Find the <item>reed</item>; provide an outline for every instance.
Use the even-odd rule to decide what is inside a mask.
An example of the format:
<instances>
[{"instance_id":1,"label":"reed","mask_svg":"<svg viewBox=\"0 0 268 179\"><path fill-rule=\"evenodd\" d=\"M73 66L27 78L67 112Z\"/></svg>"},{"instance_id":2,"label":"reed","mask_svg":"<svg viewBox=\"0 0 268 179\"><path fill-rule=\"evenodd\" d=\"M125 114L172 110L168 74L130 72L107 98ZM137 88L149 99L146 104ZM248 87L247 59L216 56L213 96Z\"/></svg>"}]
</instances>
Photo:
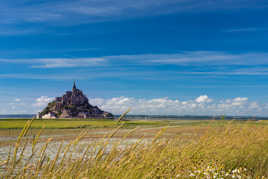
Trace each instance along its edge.
<instances>
[{"instance_id":1,"label":"reed","mask_svg":"<svg viewBox=\"0 0 268 179\"><path fill-rule=\"evenodd\" d=\"M241 125L236 125L231 122L227 123L220 127L208 127L206 132L201 135L196 135L185 140L184 136L178 134L168 138L164 137L165 129L161 129L157 135L151 139L147 139L141 138L134 143L128 144L123 144L127 139L127 135L131 136L134 129L120 140L114 142L113 137L121 128L123 124L117 127L111 134L106 136L103 140L93 141L86 143L82 142L86 132L82 131L80 135L74 140L66 144L63 142L54 150L55 155L52 158L49 154L49 145L53 142L51 138L42 143L38 143L40 134L36 135L32 140L22 140L28 133L31 127L32 121L26 122L26 124L13 147L11 149L10 155L6 161L0 161L0 165L1 171L0 176L3 178L51 178L55 177L72 178L107 178L111 179L126 178L141 178L268 178L268 128L266 125L262 126L249 124ZM27 146L32 151L32 155L28 156L23 154ZM41 145L38 149L37 145Z\"/></svg>"}]
</instances>

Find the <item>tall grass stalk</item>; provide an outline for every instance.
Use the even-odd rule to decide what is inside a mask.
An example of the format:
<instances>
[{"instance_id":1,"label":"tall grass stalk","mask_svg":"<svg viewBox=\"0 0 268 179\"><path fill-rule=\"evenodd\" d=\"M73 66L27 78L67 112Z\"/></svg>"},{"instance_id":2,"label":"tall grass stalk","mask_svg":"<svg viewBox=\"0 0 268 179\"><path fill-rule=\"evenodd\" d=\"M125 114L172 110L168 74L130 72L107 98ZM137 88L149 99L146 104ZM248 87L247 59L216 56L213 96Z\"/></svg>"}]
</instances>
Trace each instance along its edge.
<instances>
[{"instance_id":1,"label":"tall grass stalk","mask_svg":"<svg viewBox=\"0 0 268 179\"><path fill-rule=\"evenodd\" d=\"M177 135L167 138L163 137L166 129L161 129L157 135L151 139L140 138L135 142L131 144L123 144L134 130L132 130L118 142L111 140L121 128L120 126L102 140L96 142L90 141L85 144L88 139L84 139L87 131L84 131L75 139L67 144L61 143L55 151L55 155L51 160L47 150L53 142L51 137L44 143L38 143L40 134L34 137L32 141L24 139L31 126L32 121L28 121L12 149L14 153L5 161L0 161L1 172L0 177L29 178L31 177L46 178L58 177L73 178L107 178L111 179L126 178L215 178L268 178L268 126L236 125L232 123L219 127L212 127L208 128L206 133L201 135L194 135L186 141L184 136ZM23 155L27 145L31 147L32 155L29 156ZM40 144L42 148L35 147Z\"/></svg>"}]
</instances>

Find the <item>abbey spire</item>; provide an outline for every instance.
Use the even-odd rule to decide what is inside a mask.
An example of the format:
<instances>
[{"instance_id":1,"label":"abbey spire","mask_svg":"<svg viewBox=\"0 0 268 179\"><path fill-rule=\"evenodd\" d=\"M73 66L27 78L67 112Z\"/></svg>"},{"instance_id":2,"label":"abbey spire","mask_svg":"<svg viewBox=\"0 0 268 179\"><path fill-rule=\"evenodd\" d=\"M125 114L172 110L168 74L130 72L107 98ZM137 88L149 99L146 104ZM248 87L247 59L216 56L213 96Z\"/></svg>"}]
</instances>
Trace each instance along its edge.
<instances>
[{"instance_id":1,"label":"abbey spire","mask_svg":"<svg viewBox=\"0 0 268 179\"><path fill-rule=\"evenodd\" d=\"M77 90L76 85L74 80L73 89L72 90L73 92Z\"/></svg>"}]
</instances>

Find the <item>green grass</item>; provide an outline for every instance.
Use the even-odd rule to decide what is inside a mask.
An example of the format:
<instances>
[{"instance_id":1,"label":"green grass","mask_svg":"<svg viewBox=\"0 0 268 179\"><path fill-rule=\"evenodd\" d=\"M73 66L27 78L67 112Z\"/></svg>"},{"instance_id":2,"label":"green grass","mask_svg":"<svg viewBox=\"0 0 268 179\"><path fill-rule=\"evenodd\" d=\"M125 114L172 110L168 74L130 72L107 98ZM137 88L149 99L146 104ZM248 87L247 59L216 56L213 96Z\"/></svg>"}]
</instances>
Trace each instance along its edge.
<instances>
[{"instance_id":1,"label":"green grass","mask_svg":"<svg viewBox=\"0 0 268 179\"><path fill-rule=\"evenodd\" d=\"M32 125L32 128L42 128L43 126L48 129L59 129L78 128L94 128L101 127L99 128L108 127L113 127L117 124L116 123L115 121L68 121L44 120L35 120ZM27 121L25 120L7 120L5 121L0 121L0 128L3 129L22 129Z\"/></svg>"},{"instance_id":2,"label":"green grass","mask_svg":"<svg viewBox=\"0 0 268 179\"><path fill-rule=\"evenodd\" d=\"M97 119L63 119L43 120L35 119L32 125L32 129L39 129L43 127L43 126L47 129L65 129L86 128L113 128L119 125L118 124L117 120ZM122 121L121 124L125 124L122 126L125 128L145 127L178 126L205 126L209 125L216 126L224 126L225 124L230 123L230 121L222 120L212 121L214 120L135 120L131 121ZM22 129L27 121L29 119L0 119L0 129ZM268 125L268 121L232 121L233 124L240 124L242 125L246 123L253 125Z\"/></svg>"},{"instance_id":3,"label":"green grass","mask_svg":"<svg viewBox=\"0 0 268 179\"><path fill-rule=\"evenodd\" d=\"M34 120L32 126L32 128L36 129L41 128L44 126L46 129L64 129L85 128L113 128L118 126L118 122L114 120L92 120L94 119L88 120L79 120L71 119L73 120L65 119L59 119L57 120ZM133 128L137 126L164 126L168 125L169 121L146 121L140 120L142 121L123 121L119 123L124 124L124 127L129 128ZM22 129L27 121L27 119L5 119L0 120L0 129Z\"/></svg>"}]
</instances>

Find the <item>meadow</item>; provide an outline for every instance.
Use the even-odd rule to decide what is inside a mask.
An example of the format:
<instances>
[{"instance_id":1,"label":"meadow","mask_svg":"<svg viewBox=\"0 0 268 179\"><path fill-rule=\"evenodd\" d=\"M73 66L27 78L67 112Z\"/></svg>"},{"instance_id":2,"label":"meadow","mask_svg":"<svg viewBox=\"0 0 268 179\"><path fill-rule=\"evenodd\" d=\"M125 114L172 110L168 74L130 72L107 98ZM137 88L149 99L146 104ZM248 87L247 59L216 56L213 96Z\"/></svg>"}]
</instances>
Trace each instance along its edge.
<instances>
[{"instance_id":1,"label":"meadow","mask_svg":"<svg viewBox=\"0 0 268 179\"><path fill-rule=\"evenodd\" d=\"M76 178L268 178L268 121L188 120L143 120L127 121L93 120L31 120L21 119L1 119L0 124L0 133L3 138L11 137L0 142L0 176L15 178L51 178L55 177Z\"/></svg>"},{"instance_id":2,"label":"meadow","mask_svg":"<svg viewBox=\"0 0 268 179\"><path fill-rule=\"evenodd\" d=\"M33 121L31 128L39 129L45 127L43 128L50 129L65 129L86 128L112 128L116 127L119 123L115 120L103 119L87 119L83 120L79 119L59 119L45 120L37 119ZM26 122L30 119L0 119L0 129L21 129L25 126ZM140 120L136 121L124 121L125 127L138 126L160 126L167 125L169 121L149 121Z\"/></svg>"}]
</instances>

